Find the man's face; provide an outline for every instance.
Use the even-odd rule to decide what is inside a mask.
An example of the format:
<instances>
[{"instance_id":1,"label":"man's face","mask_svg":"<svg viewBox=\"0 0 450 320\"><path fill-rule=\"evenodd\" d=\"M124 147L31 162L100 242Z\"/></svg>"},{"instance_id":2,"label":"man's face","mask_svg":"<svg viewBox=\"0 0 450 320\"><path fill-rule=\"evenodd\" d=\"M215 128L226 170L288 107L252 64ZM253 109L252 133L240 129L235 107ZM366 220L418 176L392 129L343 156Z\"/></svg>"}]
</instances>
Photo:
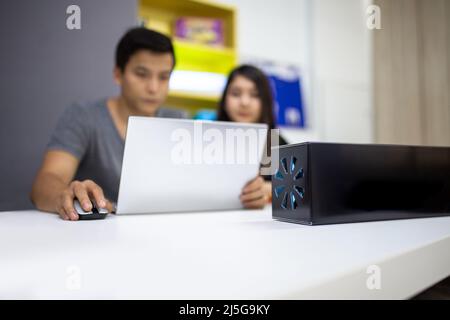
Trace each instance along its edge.
<instances>
[{"instance_id":1,"label":"man's face","mask_svg":"<svg viewBox=\"0 0 450 320\"><path fill-rule=\"evenodd\" d=\"M121 94L131 112L140 115L153 116L156 111L164 102L168 94L169 86L169 81L173 65L173 59L171 53L155 53L148 50L140 50L133 54L130 58L123 72L116 67L114 73L116 82L121 86Z\"/></svg>"}]
</instances>

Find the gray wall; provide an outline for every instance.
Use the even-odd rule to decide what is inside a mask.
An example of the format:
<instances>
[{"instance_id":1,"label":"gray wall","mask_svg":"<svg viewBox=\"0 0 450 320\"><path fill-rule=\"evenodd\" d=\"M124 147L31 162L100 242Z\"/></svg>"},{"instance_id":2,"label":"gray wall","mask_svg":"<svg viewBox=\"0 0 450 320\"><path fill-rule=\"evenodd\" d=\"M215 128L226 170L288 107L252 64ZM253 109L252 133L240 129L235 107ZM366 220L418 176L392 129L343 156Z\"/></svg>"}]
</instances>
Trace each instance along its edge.
<instances>
[{"instance_id":1,"label":"gray wall","mask_svg":"<svg viewBox=\"0 0 450 320\"><path fill-rule=\"evenodd\" d=\"M7 0L0 2L0 183L0 211L33 208L28 197L34 176L40 165L48 138L62 109L76 101L92 100L114 94L118 91L112 80L112 72L114 60L114 49L118 39L128 28L136 24L137 9L136 0L38 0ZM81 30L66 30L66 8L71 4L79 5L81 9Z\"/></svg>"}]
</instances>

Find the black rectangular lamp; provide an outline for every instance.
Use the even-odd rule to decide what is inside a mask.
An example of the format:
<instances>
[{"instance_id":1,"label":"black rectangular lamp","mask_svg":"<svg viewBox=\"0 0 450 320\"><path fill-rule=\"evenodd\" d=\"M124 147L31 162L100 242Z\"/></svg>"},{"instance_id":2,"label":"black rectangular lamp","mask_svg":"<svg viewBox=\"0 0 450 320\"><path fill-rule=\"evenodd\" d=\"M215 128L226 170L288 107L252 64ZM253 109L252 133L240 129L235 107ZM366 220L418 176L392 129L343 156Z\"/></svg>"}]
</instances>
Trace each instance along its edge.
<instances>
[{"instance_id":1,"label":"black rectangular lamp","mask_svg":"<svg viewBox=\"0 0 450 320\"><path fill-rule=\"evenodd\" d=\"M450 216L450 147L438 147L366 144L306 143L287 145L272 148L272 164L278 163L278 169L272 177L272 214L274 219L290 222L312 225L330 224L412 218Z\"/></svg>"}]
</instances>

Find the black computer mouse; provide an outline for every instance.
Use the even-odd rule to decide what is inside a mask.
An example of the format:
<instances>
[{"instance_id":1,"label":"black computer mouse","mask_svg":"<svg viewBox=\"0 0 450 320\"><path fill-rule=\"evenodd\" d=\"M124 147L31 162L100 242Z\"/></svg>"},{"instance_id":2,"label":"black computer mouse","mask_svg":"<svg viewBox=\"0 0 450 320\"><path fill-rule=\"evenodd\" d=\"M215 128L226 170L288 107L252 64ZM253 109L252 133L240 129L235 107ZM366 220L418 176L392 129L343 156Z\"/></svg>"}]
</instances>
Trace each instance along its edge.
<instances>
[{"instance_id":1,"label":"black computer mouse","mask_svg":"<svg viewBox=\"0 0 450 320\"><path fill-rule=\"evenodd\" d=\"M78 200L74 200L74 207L79 217L79 220L92 220L105 219L108 214L108 213L107 209L97 207L94 201L91 201L92 205L92 210L88 212L84 211L81 206Z\"/></svg>"}]
</instances>

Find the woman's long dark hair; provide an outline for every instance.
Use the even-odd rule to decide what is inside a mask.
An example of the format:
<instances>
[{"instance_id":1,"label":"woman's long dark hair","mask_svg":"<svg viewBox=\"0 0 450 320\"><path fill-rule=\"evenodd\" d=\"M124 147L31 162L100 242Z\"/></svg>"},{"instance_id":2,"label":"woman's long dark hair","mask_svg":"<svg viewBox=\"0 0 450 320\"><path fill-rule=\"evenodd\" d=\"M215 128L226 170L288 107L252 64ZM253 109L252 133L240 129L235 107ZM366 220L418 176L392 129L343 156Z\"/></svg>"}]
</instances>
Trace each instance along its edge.
<instances>
[{"instance_id":1,"label":"woman's long dark hair","mask_svg":"<svg viewBox=\"0 0 450 320\"><path fill-rule=\"evenodd\" d=\"M259 69L251 65L241 65L233 70L228 77L226 85L219 103L218 118L219 121L232 121L229 116L225 108L226 98L230 85L237 76L242 76L254 83L258 92L261 103L261 115L258 123L264 123L268 125L270 129L274 129L275 125L273 111L273 97L269 81L263 72Z\"/></svg>"}]
</instances>

